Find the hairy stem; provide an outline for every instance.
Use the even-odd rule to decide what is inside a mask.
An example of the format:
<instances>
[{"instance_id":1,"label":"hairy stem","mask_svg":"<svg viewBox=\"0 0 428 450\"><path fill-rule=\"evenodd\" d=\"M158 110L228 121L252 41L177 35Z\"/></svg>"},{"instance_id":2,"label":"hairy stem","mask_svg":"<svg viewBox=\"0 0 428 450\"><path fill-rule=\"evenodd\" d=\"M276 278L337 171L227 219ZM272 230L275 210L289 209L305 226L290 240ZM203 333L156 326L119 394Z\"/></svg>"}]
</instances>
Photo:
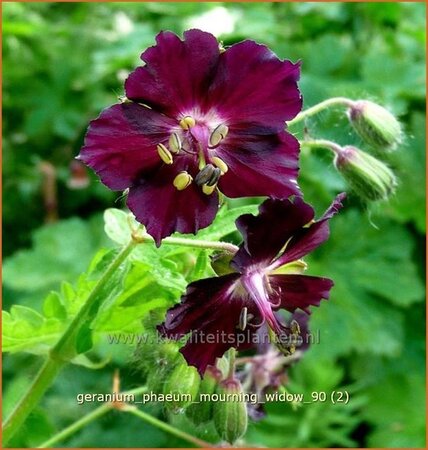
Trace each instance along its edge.
<instances>
[{"instance_id":1,"label":"hairy stem","mask_svg":"<svg viewBox=\"0 0 428 450\"><path fill-rule=\"evenodd\" d=\"M174 245L190 247L197 248L201 248L217 250L221 250L229 253L234 254L238 251L239 247L233 244L225 242L220 241L220 242L176 237L167 237L162 240L162 245ZM147 234L138 234L138 232L133 232L133 238L135 241L140 243L145 242L153 242L153 238Z\"/></svg>"},{"instance_id":2,"label":"hairy stem","mask_svg":"<svg viewBox=\"0 0 428 450\"><path fill-rule=\"evenodd\" d=\"M166 423L140 410L133 406L128 407L124 411L128 412L138 417L144 421L170 434L180 438L187 442L191 443L198 447L205 448L211 448L214 446L207 442L193 436Z\"/></svg>"},{"instance_id":3,"label":"hairy stem","mask_svg":"<svg viewBox=\"0 0 428 450\"><path fill-rule=\"evenodd\" d=\"M315 105L311 107L306 110L301 112L293 119L288 122L287 123L289 127L298 123L322 111L323 110L333 106L342 106L349 107L353 106L354 102L350 99L343 97L335 97L326 100Z\"/></svg>"},{"instance_id":4,"label":"hairy stem","mask_svg":"<svg viewBox=\"0 0 428 450\"><path fill-rule=\"evenodd\" d=\"M91 308L97 301L104 286L109 280L113 274L121 265L136 245L135 241L131 241L128 245L123 248L105 271L90 293L83 306L69 325L57 343L50 352L48 357L39 371L29 389L20 400L10 415L3 424L3 445L5 445L21 426L47 390L53 382L62 368L72 357L70 353L70 347L74 346L74 338L76 333L84 323Z\"/></svg>"},{"instance_id":5,"label":"hairy stem","mask_svg":"<svg viewBox=\"0 0 428 450\"><path fill-rule=\"evenodd\" d=\"M331 151L335 154L340 154L342 150L342 147L336 143L332 141L320 139L315 139L313 140L304 140L300 141L301 147L314 148L323 148L327 149Z\"/></svg>"},{"instance_id":6,"label":"hairy stem","mask_svg":"<svg viewBox=\"0 0 428 450\"><path fill-rule=\"evenodd\" d=\"M168 237L170 238L165 238L162 242L162 244L176 245L180 245L197 248L202 248L218 250L222 250L232 254L234 254L238 251L239 247L233 244L225 242L219 242L200 240L195 240L184 238Z\"/></svg>"}]
</instances>

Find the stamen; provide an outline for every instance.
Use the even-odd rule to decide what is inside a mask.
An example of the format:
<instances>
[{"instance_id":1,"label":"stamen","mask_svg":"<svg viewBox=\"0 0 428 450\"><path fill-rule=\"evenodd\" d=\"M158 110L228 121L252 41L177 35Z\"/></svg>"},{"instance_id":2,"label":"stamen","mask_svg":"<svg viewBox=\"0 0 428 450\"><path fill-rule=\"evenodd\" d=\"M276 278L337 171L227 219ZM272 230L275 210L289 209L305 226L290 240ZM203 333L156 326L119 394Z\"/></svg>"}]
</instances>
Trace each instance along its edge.
<instances>
[{"instance_id":1,"label":"stamen","mask_svg":"<svg viewBox=\"0 0 428 450\"><path fill-rule=\"evenodd\" d=\"M211 157L211 160L215 166L219 168L221 170L222 174L224 174L228 171L228 167L226 163L221 159L219 157L213 156L215 157Z\"/></svg>"},{"instance_id":2,"label":"stamen","mask_svg":"<svg viewBox=\"0 0 428 450\"><path fill-rule=\"evenodd\" d=\"M296 320L292 320L290 324L291 333L294 335L299 336L301 332L299 324Z\"/></svg>"},{"instance_id":3,"label":"stamen","mask_svg":"<svg viewBox=\"0 0 428 450\"><path fill-rule=\"evenodd\" d=\"M220 169L219 168L215 168L213 173L210 179L206 184L209 186L211 186L217 183L221 175L222 174Z\"/></svg>"},{"instance_id":4,"label":"stamen","mask_svg":"<svg viewBox=\"0 0 428 450\"><path fill-rule=\"evenodd\" d=\"M180 138L177 133L173 133L170 135L169 142L169 148L171 152L175 153L179 153L182 147L182 144Z\"/></svg>"},{"instance_id":5,"label":"stamen","mask_svg":"<svg viewBox=\"0 0 428 450\"><path fill-rule=\"evenodd\" d=\"M196 122L194 118L190 116L186 116L180 120L179 124L182 129L187 130L195 126Z\"/></svg>"},{"instance_id":6,"label":"stamen","mask_svg":"<svg viewBox=\"0 0 428 450\"><path fill-rule=\"evenodd\" d=\"M171 152L162 144L158 144L157 147L157 151L159 156L165 164L169 164L169 165L173 163L173 158Z\"/></svg>"},{"instance_id":7,"label":"stamen","mask_svg":"<svg viewBox=\"0 0 428 450\"><path fill-rule=\"evenodd\" d=\"M239 324L238 322L237 328L243 331L245 331L247 324L247 307L244 307L241 311L239 319Z\"/></svg>"},{"instance_id":8,"label":"stamen","mask_svg":"<svg viewBox=\"0 0 428 450\"><path fill-rule=\"evenodd\" d=\"M191 183L193 179L191 175L187 172L186 171L182 171L173 179L173 184L176 188L176 189L180 191L186 189Z\"/></svg>"},{"instance_id":9,"label":"stamen","mask_svg":"<svg viewBox=\"0 0 428 450\"><path fill-rule=\"evenodd\" d=\"M215 128L211 134L209 139L209 143L211 147L217 146L227 135L229 130L226 124L220 124Z\"/></svg>"},{"instance_id":10,"label":"stamen","mask_svg":"<svg viewBox=\"0 0 428 450\"><path fill-rule=\"evenodd\" d=\"M217 184L211 185L213 186L209 186L206 184L205 183L202 187L202 189L203 193L207 195L211 195L215 190L217 186Z\"/></svg>"},{"instance_id":11,"label":"stamen","mask_svg":"<svg viewBox=\"0 0 428 450\"><path fill-rule=\"evenodd\" d=\"M290 324L290 335L286 337L286 342L278 342L277 346L282 353L286 356L292 355L296 350L296 344L300 345L302 341L300 336L301 330L299 324L296 320L292 320Z\"/></svg>"},{"instance_id":12,"label":"stamen","mask_svg":"<svg viewBox=\"0 0 428 450\"><path fill-rule=\"evenodd\" d=\"M214 174L215 168L212 164L208 164L200 170L200 172L196 175L195 179L195 183L199 186L201 186L211 180L212 175Z\"/></svg>"}]
</instances>

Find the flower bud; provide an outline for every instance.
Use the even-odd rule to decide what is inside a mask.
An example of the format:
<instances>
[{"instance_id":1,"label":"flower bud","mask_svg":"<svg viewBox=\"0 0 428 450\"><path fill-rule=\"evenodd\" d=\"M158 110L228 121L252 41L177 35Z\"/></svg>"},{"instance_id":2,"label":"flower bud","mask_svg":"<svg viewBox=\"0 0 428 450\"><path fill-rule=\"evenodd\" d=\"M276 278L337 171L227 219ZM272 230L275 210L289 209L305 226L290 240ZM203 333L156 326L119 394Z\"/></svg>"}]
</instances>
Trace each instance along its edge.
<instances>
[{"instance_id":1,"label":"flower bud","mask_svg":"<svg viewBox=\"0 0 428 450\"><path fill-rule=\"evenodd\" d=\"M390 151L394 150L401 141L402 134L400 124L393 114L383 107L370 101L365 100L361 100L354 103L348 111L348 116L352 125L359 136L368 144L379 150Z\"/></svg>"},{"instance_id":2,"label":"flower bud","mask_svg":"<svg viewBox=\"0 0 428 450\"><path fill-rule=\"evenodd\" d=\"M210 399L216 390L218 384L222 377L221 371L215 367L209 366L206 371L202 380L200 383L198 395L196 402L190 405L186 410L186 416L196 425L208 422L213 418L213 403Z\"/></svg>"},{"instance_id":3,"label":"flower bud","mask_svg":"<svg viewBox=\"0 0 428 450\"><path fill-rule=\"evenodd\" d=\"M214 424L217 432L222 439L232 444L246 433L248 422L248 417L247 406L243 398L243 389L241 383L236 379L226 379L220 383L217 389L217 393L219 397L219 401L214 404L213 408Z\"/></svg>"},{"instance_id":4,"label":"flower bud","mask_svg":"<svg viewBox=\"0 0 428 450\"><path fill-rule=\"evenodd\" d=\"M176 410L183 408L191 404L196 398L198 391L200 382L200 378L195 367L184 364L180 364L174 368L174 369L166 381L164 388L164 395L172 396L172 399L166 399L169 406Z\"/></svg>"},{"instance_id":5,"label":"flower bud","mask_svg":"<svg viewBox=\"0 0 428 450\"><path fill-rule=\"evenodd\" d=\"M156 347L144 345L139 348L135 355L144 371L147 375L146 383L149 389L154 392L159 393L163 393L164 384L174 369L179 359L178 347L176 343L166 342L161 344L157 343Z\"/></svg>"},{"instance_id":6,"label":"flower bud","mask_svg":"<svg viewBox=\"0 0 428 450\"><path fill-rule=\"evenodd\" d=\"M397 182L394 173L390 170L386 164L372 156L352 146L347 146L342 148L341 152L337 155L334 162L336 167L346 180L350 186L360 197L373 201L386 199L394 192Z\"/></svg>"}]
</instances>

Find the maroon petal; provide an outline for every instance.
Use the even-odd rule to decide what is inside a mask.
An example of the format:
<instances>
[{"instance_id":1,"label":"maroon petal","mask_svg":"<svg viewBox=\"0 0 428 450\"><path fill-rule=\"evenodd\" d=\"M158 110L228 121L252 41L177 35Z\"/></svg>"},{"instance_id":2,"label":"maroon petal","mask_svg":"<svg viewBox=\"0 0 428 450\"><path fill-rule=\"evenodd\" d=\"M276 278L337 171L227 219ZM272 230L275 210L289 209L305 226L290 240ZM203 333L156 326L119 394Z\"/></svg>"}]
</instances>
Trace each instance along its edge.
<instances>
[{"instance_id":1,"label":"maroon petal","mask_svg":"<svg viewBox=\"0 0 428 450\"><path fill-rule=\"evenodd\" d=\"M277 132L283 129L285 121L293 118L301 110L302 100L297 84L300 74L300 63L294 64L289 61L282 61L270 50L264 45L257 44L253 41L247 40L232 46L220 55L216 74L208 93L209 102L215 105L220 115L225 118L230 126L238 125L243 128L247 128L249 124L262 124L273 132Z\"/></svg>"},{"instance_id":2,"label":"maroon petal","mask_svg":"<svg viewBox=\"0 0 428 450\"><path fill-rule=\"evenodd\" d=\"M188 167L188 159L178 157L176 162L172 165L163 165L155 172L139 180L139 183L131 187L128 196L127 205L134 214L137 220L146 226L147 232L155 239L156 245L160 245L162 239L176 231L183 233L196 233L199 229L204 228L211 224L214 219L219 207L219 200L217 192L206 196L194 182L185 189L180 191L174 187L173 180L180 171L186 170L192 173L192 169Z\"/></svg>"},{"instance_id":3,"label":"maroon petal","mask_svg":"<svg viewBox=\"0 0 428 450\"><path fill-rule=\"evenodd\" d=\"M177 340L190 333L189 339L181 351L188 363L196 367L202 376L208 365L213 365L217 357L221 357L229 348L234 347L243 348L250 345L251 339L250 335L239 338L242 333L237 328L242 309L245 304L245 300L233 294L234 283L240 278L236 273L225 276L200 280L190 284L180 303L168 311L165 323L158 327L159 332L164 336Z\"/></svg>"},{"instance_id":4,"label":"maroon petal","mask_svg":"<svg viewBox=\"0 0 428 450\"><path fill-rule=\"evenodd\" d=\"M283 255L275 262L274 266L277 267L298 259L304 256L327 240L329 236L329 225L328 221L343 207L342 201L346 198L346 194L341 192L335 199L331 205L320 219L307 228L303 228L296 233L287 245L286 249Z\"/></svg>"},{"instance_id":5,"label":"maroon petal","mask_svg":"<svg viewBox=\"0 0 428 450\"><path fill-rule=\"evenodd\" d=\"M305 225L309 223L314 217L314 212L311 206L305 203L301 198L297 197L293 201L289 200L279 200L267 199L259 208L259 215L255 216L250 214L243 215L238 218L236 222L237 227L243 237L243 243L232 261L232 265L239 270L242 270L252 262L259 263L265 261L269 262L273 260L292 236Z\"/></svg>"},{"instance_id":6,"label":"maroon petal","mask_svg":"<svg viewBox=\"0 0 428 450\"><path fill-rule=\"evenodd\" d=\"M160 110L166 114L176 117L181 114L189 113L193 107L201 104L199 100L203 98L211 79L213 71L218 61L219 53L219 43L213 35L199 30L190 30L185 32L183 41L174 33L167 31L159 33L156 38L157 45L149 48L140 57L147 64L131 73L125 84L127 97L133 100L147 104Z\"/></svg>"},{"instance_id":7,"label":"maroon petal","mask_svg":"<svg viewBox=\"0 0 428 450\"><path fill-rule=\"evenodd\" d=\"M118 104L104 110L99 117L91 122L86 135L84 144L78 157L95 171L100 177L103 183L113 190L123 190L129 187L143 174L154 170L161 162L156 151L156 144L168 138L169 131L175 123L170 119L152 110L137 104Z\"/></svg>"},{"instance_id":8,"label":"maroon petal","mask_svg":"<svg viewBox=\"0 0 428 450\"><path fill-rule=\"evenodd\" d=\"M321 300L329 298L330 290L334 284L333 281L327 278L301 275L270 275L269 279L272 289L281 299L281 303L278 308L283 308L293 313L298 308L309 314L309 306L319 306Z\"/></svg>"},{"instance_id":9,"label":"maroon petal","mask_svg":"<svg viewBox=\"0 0 428 450\"><path fill-rule=\"evenodd\" d=\"M298 170L299 142L291 135L286 132L270 135L256 135L252 136L231 132L216 151L217 155L226 162L229 170L220 180L219 185L221 191L227 196L232 198L252 196L269 196L275 198L286 198L292 195L301 195L297 182Z\"/></svg>"}]
</instances>

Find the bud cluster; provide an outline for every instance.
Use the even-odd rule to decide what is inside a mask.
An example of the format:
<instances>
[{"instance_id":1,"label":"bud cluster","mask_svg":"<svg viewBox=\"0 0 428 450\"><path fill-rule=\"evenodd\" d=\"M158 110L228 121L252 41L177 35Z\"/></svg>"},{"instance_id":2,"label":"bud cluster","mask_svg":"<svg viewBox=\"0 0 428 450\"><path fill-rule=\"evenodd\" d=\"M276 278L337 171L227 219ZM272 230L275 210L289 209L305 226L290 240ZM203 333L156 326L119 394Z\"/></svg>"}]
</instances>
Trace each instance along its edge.
<instances>
[{"instance_id":1,"label":"bud cluster","mask_svg":"<svg viewBox=\"0 0 428 450\"><path fill-rule=\"evenodd\" d=\"M361 198L368 201L386 200L393 194L397 185L397 180L392 170L382 160L375 157L354 146L341 146L333 142L327 141L316 141L329 148L335 153L334 165L344 178L354 192ZM347 115L355 131L362 140L377 153L380 158L387 153L395 150L402 141L402 132L400 124L393 114L383 107L373 102L366 100L360 100L356 101L346 100L348 107Z\"/></svg>"}]
</instances>

